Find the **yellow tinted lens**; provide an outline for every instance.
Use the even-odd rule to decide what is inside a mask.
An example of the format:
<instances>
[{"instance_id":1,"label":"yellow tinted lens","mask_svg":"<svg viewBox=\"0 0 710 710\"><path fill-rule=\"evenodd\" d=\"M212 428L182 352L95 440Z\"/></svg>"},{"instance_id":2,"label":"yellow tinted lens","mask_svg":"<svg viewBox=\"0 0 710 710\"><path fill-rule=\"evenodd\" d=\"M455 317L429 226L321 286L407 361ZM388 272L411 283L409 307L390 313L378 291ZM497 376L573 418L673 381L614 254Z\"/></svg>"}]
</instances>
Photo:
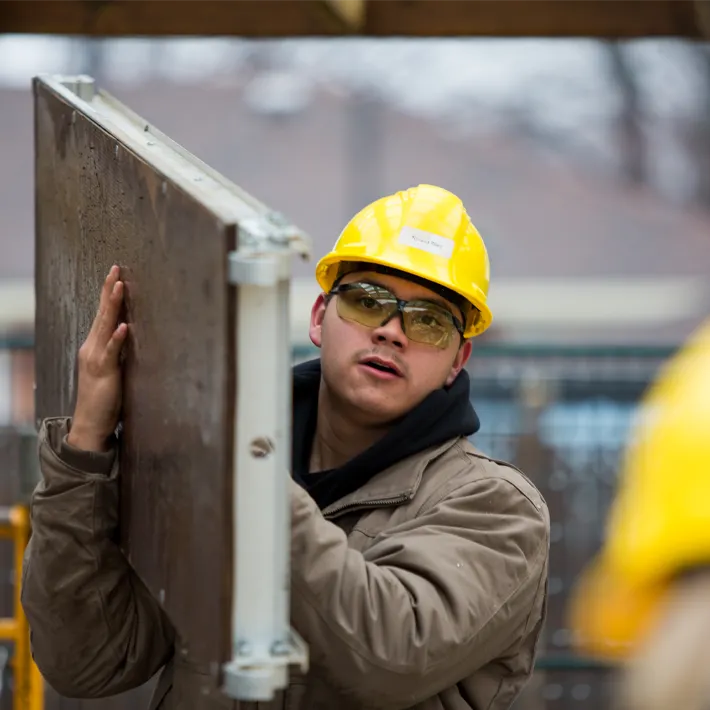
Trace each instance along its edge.
<instances>
[{"instance_id":1,"label":"yellow tinted lens","mask_svg":"<svg viewBox=\"0 0 710 710\"><path fill-rule=\"evenodd\" d=\"M456 331L451 315L446 310L431 303L425 302L421 303L409 303L404 309L404 325L406 336L412 340L444 349L448 347Z\"/></svg>"},{"instance_id":2,"label":"yellow tinted lens","mask_svg":"<svg viewBox=\"0 0 710 710\"><path fill-rule=\"evenodd\" d=\"M337 299L337 312L343 318L370 327L378 327L396 310L397 306L396 302L388 292L375 286L366 285L362 288L358 287L340 292Z\"/></svg>"}]
</instances>

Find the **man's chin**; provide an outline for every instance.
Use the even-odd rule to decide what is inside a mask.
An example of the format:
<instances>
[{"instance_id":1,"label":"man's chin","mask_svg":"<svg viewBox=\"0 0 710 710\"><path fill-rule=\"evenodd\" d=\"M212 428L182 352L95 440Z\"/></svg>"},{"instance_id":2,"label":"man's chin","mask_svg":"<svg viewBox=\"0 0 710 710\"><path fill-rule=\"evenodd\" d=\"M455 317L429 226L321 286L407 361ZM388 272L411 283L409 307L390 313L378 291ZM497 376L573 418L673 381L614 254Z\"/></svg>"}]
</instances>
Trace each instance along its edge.
<instances>
[{"instance_id":1,"label":"man's chin","mask_svg":"<svg viewBox=\"0 0 710 710\"><path fill-rule=\"evenodd\" d=\"M393 402L385 396L382 391L370 394L370 393L359 391L350 399L349 404L357 415L358 419L364 424L370 426L377 427L390 425L400 419L406 412L401 407L393 407Z\"/></svg>"},{"instance_id":2,"label":"man's chin","mask_svg":"<svg viewBox=\"0 0 710 710\"><path fill-rule=\"evenodd\" d=\"M330 381L326 380L326 385L338 407L350 418L356 420L360 425L370 427L381 427L397 421L406 413L407 408L403 406L402 398L395 395L387 388L366 382L359 378L341 377L341 380Z\"/></svg>"}]
</instances>

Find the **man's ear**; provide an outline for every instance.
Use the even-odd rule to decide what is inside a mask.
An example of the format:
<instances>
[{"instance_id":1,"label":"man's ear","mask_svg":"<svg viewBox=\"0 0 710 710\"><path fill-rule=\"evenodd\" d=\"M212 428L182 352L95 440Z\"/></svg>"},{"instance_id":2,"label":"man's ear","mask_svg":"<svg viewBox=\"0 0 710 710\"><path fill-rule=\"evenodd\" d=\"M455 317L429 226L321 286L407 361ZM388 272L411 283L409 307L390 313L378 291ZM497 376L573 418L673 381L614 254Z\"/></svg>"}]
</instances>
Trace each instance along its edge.
<instances>
[{"instance_id":1,"label":"man's ear","mask_svg":"<svg viewBox=\"0 0 710 710\"><path fill-rule=\"evenodd\" d=\"M458 349L449 374L445 383L445 386L450 386L467 363L471 355L472 349L472 345L470 340L465 340L462 345Z\"/></svg>"},{"instance_id":2,"label":"man's ear","mask_svg":"<svg viewBox=\"0 0 710 710\"><path fill-rule=\"evenodd\" d=\"M321 292L312 306L309 331L310 340L316 347L320 348L322 343L322 327L327 305L325 294Z\"/></svg>"}]
</instances>

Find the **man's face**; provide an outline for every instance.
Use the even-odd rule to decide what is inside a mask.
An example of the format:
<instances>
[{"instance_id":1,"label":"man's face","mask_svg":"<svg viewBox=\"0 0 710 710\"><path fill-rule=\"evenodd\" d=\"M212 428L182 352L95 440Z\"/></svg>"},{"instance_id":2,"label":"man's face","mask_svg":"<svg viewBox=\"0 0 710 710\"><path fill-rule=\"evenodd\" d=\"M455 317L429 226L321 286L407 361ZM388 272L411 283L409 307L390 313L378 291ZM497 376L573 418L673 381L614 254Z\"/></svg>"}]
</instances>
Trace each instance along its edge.
<instances>
[{"instance_id":1,"label":"man's face","mask_svg":"<svg viewBox=\"0 0 710 710\"><path fill-rule=\"evenodd\" d=\"M470 357L471 345L469 341L462 343L457 333L445 349L414 341L405 335L399 314L392 318L384 325L372 328L340 317L336 304L339 294L327 301L321 294L312 308L310 334L312 342L321 349L321 362L323 377L330 394L338 404L349 407L349 415L363 425L378 426L399 418L421 402L429 393L453 382ZM440 304L463 322L460 310L427 288L398 277L371 272L350 273L342 279L341 284L365 282L384 286L401 300L428 300ZM398 374L383 371L372 365L373 359L381 361L380 365L393 366Z\"/></svg>"}]
</instances>

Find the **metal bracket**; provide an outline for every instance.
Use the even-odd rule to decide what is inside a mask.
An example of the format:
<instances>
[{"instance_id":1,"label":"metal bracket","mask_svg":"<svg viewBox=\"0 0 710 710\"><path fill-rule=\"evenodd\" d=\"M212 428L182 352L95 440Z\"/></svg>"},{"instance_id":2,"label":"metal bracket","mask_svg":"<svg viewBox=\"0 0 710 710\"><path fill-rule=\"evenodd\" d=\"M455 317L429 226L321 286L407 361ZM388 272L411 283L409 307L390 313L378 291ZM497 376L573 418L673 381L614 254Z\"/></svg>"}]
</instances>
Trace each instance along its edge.
<instances>
[{"instance_id":1,"label":"metal bracket","mask_svg":"<svg viewBox=\"0 0 710 710\"><path fill-rule=\"evenodd\" d=\"M239 252L231 252L228 256L228 276L230 284L237 285L273 286L279 281L279 260L271 255L246 255Z\"/></svg>"},{"instance_id":2,"label":"metal bracket","mask_svg":"<svg viewBox=\"0 0 710 710\"><path fill-rule=\"evenodd\" d=\"M302 234L276 213L266 213L239 221L239 248L228 255L228 281L238 288L236 322L236 412L234 456L234 579L232 659L223 666L223 692L233 699L256 702L272 700L276 691L287 686L289 665L298 664L305 673L308 666L307 646L290 627L289 575L290 571L290 507L288 492L290 457L291 379L289 311L290 259Z\"/></svg>"},{"instance_id":3,"label":"metal bracket","mask_svg":"<svg viewBox=\"0 0 710 710\"><path fill-rule=\"evenodd\" d=\"M237 648L237 655L224 668L225 680L223 688L224 692L231 697L249 701L263 700L266 694L272 698L273 690L285 687L288 681L287 671L288 665L298 665L302 673L307 673L309 663L307 645L294 630L290 629L288 641L278 641L273 644L268 655L256 655L247 642L241 642Z\"/></svg>"},{"instance_id":4,"label":"metal bracket","mask_svg":"<svg viewBox=\"0 0 710 710\"><path fill-rule=\"evenodd\" d=\"M239 248L228 256L228 281L234 285L275 286L279 280L290 278L290 258L294 251L300 253L304 234L288 222L278 212L268 212L264 214L243 220L239 225Z\"/></svg>"},{"instance_id":5,"label":"metal bracket","mask_svg":"<svg viewBox=\"0 0 710 710\"><path fill-rule=\"evenodd\" d=\"M249 245L258 245L265 249L269 244L279 246L288 246L292 241L302 238L303 234L280 213L275 211L269 211L262 215L240 221L239 227L240 237L240 244Z\"/></svg>"}]
</instances>

